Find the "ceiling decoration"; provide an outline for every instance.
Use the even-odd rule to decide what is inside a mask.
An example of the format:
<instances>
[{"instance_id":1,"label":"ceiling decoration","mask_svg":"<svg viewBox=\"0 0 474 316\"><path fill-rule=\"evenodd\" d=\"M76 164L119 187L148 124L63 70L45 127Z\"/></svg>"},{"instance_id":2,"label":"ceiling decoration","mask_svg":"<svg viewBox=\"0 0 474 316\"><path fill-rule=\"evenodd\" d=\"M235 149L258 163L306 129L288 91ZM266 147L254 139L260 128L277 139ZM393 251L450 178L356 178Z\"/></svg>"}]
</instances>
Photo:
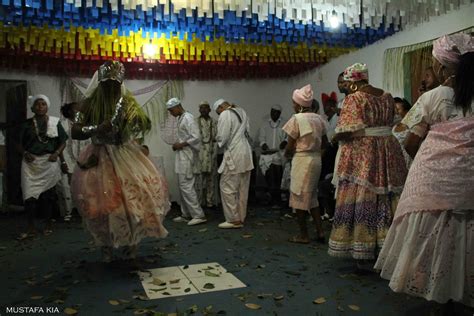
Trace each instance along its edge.
<instances>
[{"instance_id":1,"label":"ceiling decoration","mask_svg":"<svg viewBox=\"0 0 474 316\"><path fill-rule=\"evenodd\" d=\"M445 0L376 0L372 1L348 0L94 0L0 0L0 55L5 57L0 63L1 67L19 67L54 72L66 66L66 71L75 71L88 76L97 64L106 59L119 59L126 63L129 73L138 78L173 78L194 79L269 77L286 77L315 67L335 57L392 35L409 23L417 23L456 8L466 0L449 1ZM22 62L10 63L19 57Z\"/></svg>"}]
</instances>

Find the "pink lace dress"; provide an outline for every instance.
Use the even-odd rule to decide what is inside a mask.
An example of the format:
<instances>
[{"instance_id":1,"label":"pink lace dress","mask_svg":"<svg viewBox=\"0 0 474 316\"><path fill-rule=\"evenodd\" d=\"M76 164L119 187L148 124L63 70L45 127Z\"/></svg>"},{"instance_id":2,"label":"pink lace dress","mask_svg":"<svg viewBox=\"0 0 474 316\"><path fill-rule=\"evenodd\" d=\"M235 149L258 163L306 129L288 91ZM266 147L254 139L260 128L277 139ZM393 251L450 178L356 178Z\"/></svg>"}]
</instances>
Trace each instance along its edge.
<instances>
[{"instance_id":1,"label":"pink lace dress","mask_svg":"<svg viewBox=\"0 0 474 316\"><path fill-rule=\"evenodd\" d=\"M411 132L425 138L411 166L395 217L375 266L380 271L383 278L390 280L389 287L396 292L402 292L442 303L452 300L458 301L470 306L474 306L474 146L474 104L466 116L452 104L454 91L450 88L441 86L422 95L402 122L409 127Z\"/></svg>"}]
</instances>

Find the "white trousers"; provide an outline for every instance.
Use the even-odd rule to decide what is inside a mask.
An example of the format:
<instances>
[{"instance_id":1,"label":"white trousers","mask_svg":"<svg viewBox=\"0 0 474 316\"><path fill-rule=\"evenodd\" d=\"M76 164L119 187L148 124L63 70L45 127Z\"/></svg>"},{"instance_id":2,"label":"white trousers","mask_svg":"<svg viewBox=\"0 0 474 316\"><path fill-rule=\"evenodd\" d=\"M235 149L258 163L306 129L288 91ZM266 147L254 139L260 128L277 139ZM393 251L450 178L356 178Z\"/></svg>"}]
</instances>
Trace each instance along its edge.
<instances>
[{"instance_id":1,"label":"white trousers","mask_svg":"<svg viewBox=\"0 0 474 316\"><path fill-rule=\"evenodd\" d=\"M181 208L182 216L188 218L205 218L205 215L201 207L196 193L195 186L195 178L194 174L190 175L184 174L177 174L178 178L178 184L180 192L181 198Z\"/></svg>"},{"instance_id":2,"label":"white trousers","mask_svg":"<svg viewBox=\"0 0 474 316\"><path fill-rule=\"evenodd\" d=\"M247 170L247 172L237 174L221 173L220 185L221 199L225 218L227 222L244 222L247 212L247 208L248 196L251 172Z\"/></svg>"},{"instance_id":3,"label":"white trousers","mask_svg":"<svg viewBox=\"0 0 474 316\"><path fill-rule=\"evenodd\" d=\"M62 178L61 179L56 186L56 191L58 195L58 202L60 209L61 216L71 216L73 207L72 199L71 195L71 191L69 183L69 179L67 174L62 174Z\"/></svg>"}]
</instances>

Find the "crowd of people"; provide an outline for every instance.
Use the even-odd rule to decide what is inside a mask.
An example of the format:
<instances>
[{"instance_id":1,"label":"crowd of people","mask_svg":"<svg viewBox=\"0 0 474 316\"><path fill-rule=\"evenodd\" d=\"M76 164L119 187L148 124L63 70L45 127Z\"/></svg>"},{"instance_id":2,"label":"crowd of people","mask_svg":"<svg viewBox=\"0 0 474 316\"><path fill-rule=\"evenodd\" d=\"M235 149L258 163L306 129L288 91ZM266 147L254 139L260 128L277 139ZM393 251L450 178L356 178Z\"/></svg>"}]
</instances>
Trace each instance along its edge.
<instances>
[{"instance_id":1,"label":"crowd of people","mask_svg":"<svg viewBox=\"0 0 474 316\"><path fill-rule=\"evenodd\" d=\"M317 243L327 243L330 256L354 258L359 271L379 271L393 290L443 303L452 299L474 307L474 190L474 107L474 43L472 35L456 34L439 38L433 42L433 66L426 71L418 99L414 105L370 84L368 65L356 63L346 68L338 77L337 85L345 99L339 101L335 93L321 95L322 106L315 100L311 84L293 91L293 114L287 122L281 115L282 107L276 104L271 107L269 119L261 125L256 143L260 151L258 166L266 182L268 199L277 207L289 196L288 203L298 221L299 233L289 238L290 242L306 244L311 242L306 222L309 214L315 229ZM78 104L67 104L62 107L63 120L47 115L49 101L47 96L37 95L30 100L34 117L26 121L22 129L19 150L23 153L22 186L29 227L28 234L35 234L36 209L42 208L46 214L46 233L51 233L51 208L57 192L65 202L63 215L67 221L74 206L97 244L101 247L105 261L112 260L112 250L123 245L126 256L135 258L140 240L145 237L166 237L163 221L170 208L167 181L147 157L148 148L139 144L151 127L151 122L123 83L125 72L123 65L116 61L104 63L95 74L86 92L86 100ZM171 145L175 155L175 168L180 196L181 215L172 220L190 225L206 224L205 208L221 204L225 221L217 226L223 229L239 229L245 224L251 175L254 165L248 115L244 109L223 99L199 104L200 117L196 118L186 110L180 99L173 97L166 104L169 114L177 119L176 142ZM333 223L328 241L321 222L326 218ZM209 116L213 110L218 116L218 121Z\"/></svg>"}]
</instances>

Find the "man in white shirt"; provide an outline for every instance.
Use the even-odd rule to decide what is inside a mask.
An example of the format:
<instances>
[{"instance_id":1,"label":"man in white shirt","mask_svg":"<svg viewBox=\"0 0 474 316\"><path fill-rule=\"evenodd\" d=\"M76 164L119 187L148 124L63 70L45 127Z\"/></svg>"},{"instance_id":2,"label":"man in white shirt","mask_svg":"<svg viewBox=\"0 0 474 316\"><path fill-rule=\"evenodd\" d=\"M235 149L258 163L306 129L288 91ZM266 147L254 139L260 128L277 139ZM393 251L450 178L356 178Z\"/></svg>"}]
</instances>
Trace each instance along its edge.
<instances>
[{"instance_id":1,"label":"man in white shirt","mask_svg":"<svg viewBox=\"0 0 474 316\"><path fill-rule=\"evenodd\" d=\"M201 205L211 208L215 205L215 194L217 190L217 181L215 181L217 177L217 147L216 143L217 127L217 121L209 115L211 111L210 104L206 101L202 101L199 106L199 112L202 114L197 119L201 140L201 144L199 154L199 169L197 179L196 188Z\"/></svg>"},{"instance_id":2,"label":"man in white shirt","mask_svg":"<svg viewBox=\"0 0 474 316\"><path fill-rule=\"evenodd\" d=\"M224 149L224 155L223 160L218 170L221 175L220 184L221 197L224 214L226 221L220 224L218 228L242 228L246 215L251 172L254 167L252 157L252 152L250 144L248 140L248 134L250 130L248 117L246 113L242 108L233 106L223 99L219 99L214 104L213 108L219 116L218 123L218 131L216 139L218 146Z\"/></svg>"},{"instance_id":3,"label":"man in white shirt","mask_svg":"<svg viewBox=\"0 0 474 316\"><path fill-rule=\"evenodd\" d=\"M328 121L327 137L329 142L324 155L322 158L322 165L319 186L319 200L321 207L324 211L323 220L328 219L331 221L333 217L335 208L335 202L334 197L335 189L331 182L333 175L336 156L338 148L338 143L331 141L335 134L338 118L338 106L337 99L332 97L323 101L323 108Z\"/></svg>"},{"instance_id":4,"label":"man in white shirt","mask_svg":"<svg viewBox=\"0 0 474 316\"><path fill-rule=\"evenodd\" d=\"M281 193L280 189L282 178L283 169L282 168L284 158L282 152L286 145L286 134L282 129L284 122L281 117L281 113L282 109L280 105L275 105L271 108L269 120L265 121L259 131L259 144L261 148L261 154L259 162L259 166L265 178L268 192L271 196L271 200L276 207L279 204L281 199Z\"/></svg>"},{"instance_id":5,"label":"man in white shirt","mask_svg":"<svg viewBox=\"0 0 474 316\"><path fill-rule=\"evenodd\" d=\"M195 189L195 182L194 167L198 161L198 154L200 146L200 140L199 129L192 114L184 110L178 98L172 98L167 103L167 108L171 115L178 118L177 136L178 140L171 148L176 152L175 163L175 169L178 179L178 184L181 196L181 209L182 215L172 219L176 222L186 222L190 226L206 222L205 215L200 205Z\"/></svg>"}]
</instances>

